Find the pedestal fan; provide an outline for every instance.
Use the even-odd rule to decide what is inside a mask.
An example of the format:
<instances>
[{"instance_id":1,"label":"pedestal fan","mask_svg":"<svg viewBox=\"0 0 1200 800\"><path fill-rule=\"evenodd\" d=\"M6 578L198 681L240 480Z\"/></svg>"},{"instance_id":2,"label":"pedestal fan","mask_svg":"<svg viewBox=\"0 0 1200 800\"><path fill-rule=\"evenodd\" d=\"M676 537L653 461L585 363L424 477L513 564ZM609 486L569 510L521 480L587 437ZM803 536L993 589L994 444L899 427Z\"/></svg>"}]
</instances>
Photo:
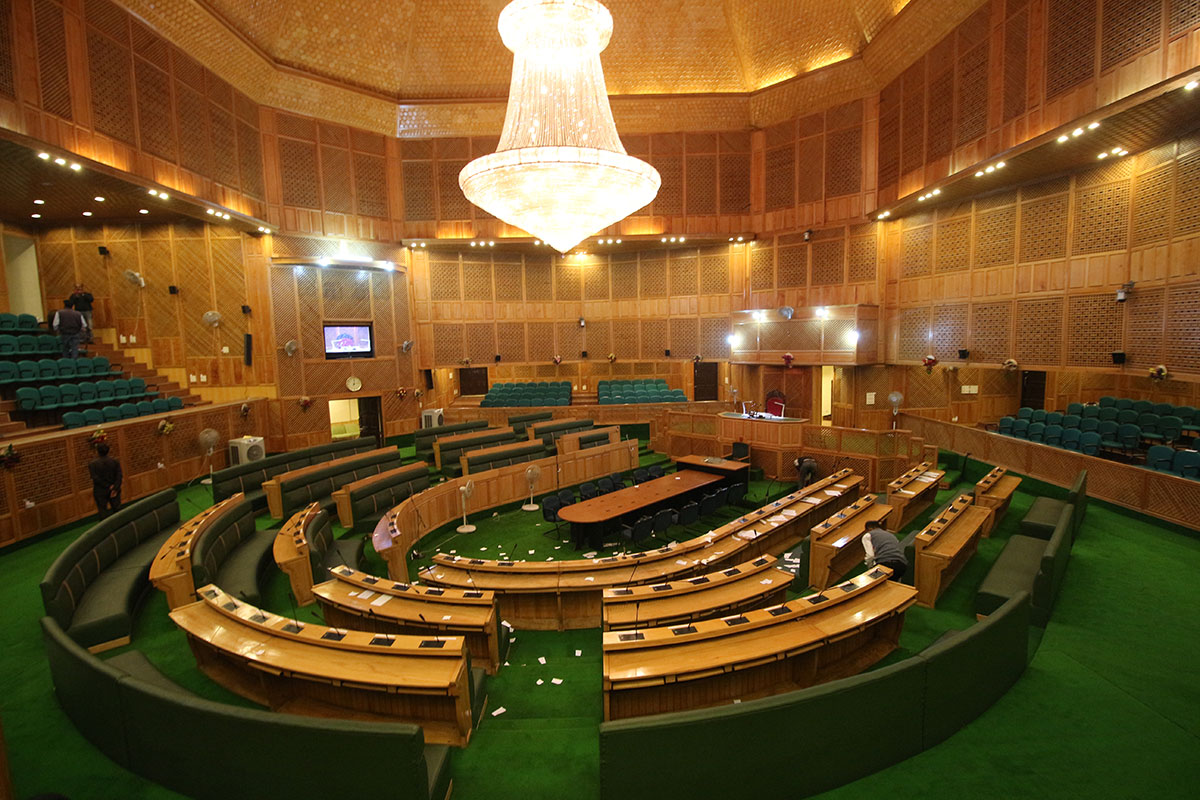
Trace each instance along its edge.
<instances>
[{"instance_id":1,"label":"pedestal fan","mask_svg":"<svg viewBox=\"0 0 1200 800\"><path fill-rule=\"evenodd\" d=\"M533 496L535 487L541 476L541 468L537 465L530 465L526 469L524 474L528 484L529 490L529 502L521 507L523 511L531 512L539 510L538 504L534 502Z\"/></svg>"},{"instance_id":2,"label":"pedestal fan","mask_svg":"<svg viewBox=\"0 0 1200 800\"><path fill-rule=\"evenodd\" d=\"M470 478L467 482L459 487L462 516L462 524L456 528L457 533L464 534L476 532L476 526L469 524L467 518L467 500L473 494L474 488L474 482Z\"/></svg>"}]
</instances>

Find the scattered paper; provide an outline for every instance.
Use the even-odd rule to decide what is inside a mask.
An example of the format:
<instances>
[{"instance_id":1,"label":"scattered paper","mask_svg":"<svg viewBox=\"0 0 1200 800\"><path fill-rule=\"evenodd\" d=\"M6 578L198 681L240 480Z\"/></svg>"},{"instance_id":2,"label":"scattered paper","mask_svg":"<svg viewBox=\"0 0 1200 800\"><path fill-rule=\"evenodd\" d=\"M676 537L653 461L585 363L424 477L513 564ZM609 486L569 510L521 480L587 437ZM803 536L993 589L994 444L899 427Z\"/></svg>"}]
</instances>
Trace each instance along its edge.
<instances>
[{"instance_id":1,"label":"scattered paper","mask_svg":"<svg viewBox=\"0 0 1200 800\"><path fill-rule=\"evenodd\" d=\"M486 545L485 547L480 547L480 551L486 551L487 549Z\"/></svg>"},{"instance_id":2,"label":"scattered paper","mask_svg":"<svg viewBox=\"0 0 1200 800\"><path fill-rule=\"evenodd\" d=\"M798 512L792 509L785 509L781 512L784 517L793 517L797 516Z\"/></svg>"},{"instance_id":3,"label":"scattered paper","mask_svg":"<svg viewBox=\"0 0 1200 800\"><path fill-rule=\"evenodd\" d=\"M544 680L539 678L536 682L536 685L540 686L544 684Z\"/></svg>"},{"instance_id":4,"label":"scattered paper","mask_svg":"<svg viewBox=\"0 0 1200 800\"><path fill-rule=\"evenodd\" d=\"M803 502L810 504L819 504L822 502L819 498L811 496L806 496L808 497L803 498Z\"/></svg>"},{"instance_id":5,"label":"scattered paper","mask_svg":"<svg viewBox=\"0 0 1200 800\"><path fill-rule=\"evenodd\" d=\"M349 593L348 591L348 596L353 597L359 596L357 591L350 591Z\"/></svg>"},{"instance_id":6,"label":"scattered paper","mask_svg":"<svg viewBox=\"0 0 1200 800\"><path fill-rule=\"evenodd\" d=\"M511 631L514 627L507 621L502 619L501 624L501 625L507 628Z\"/></svg>"},{"instance_id":7,"label":"scattered paper","mask_svg":"<svg viewBox=\"0 0 1200 800\"><path fill-rule=\"evenodd\" d=\"M443 621L448 620L449 620L453 617L450 615L443 615L442 619Z\"/></svg>"},{"instance_id":8,"label":"scattered paper","mask_svg":"<svg viewBox=\"0 0 1200 800\"><path fill-rule=\"evenodd\" d=\"M588 576L584 578L585 582L592 582L595 580L593 576Z\"/></svg>"},{"instance_id":9,"label":"scattered paper","mask_svg":"<svg viewBox=\"0 0 1200 800\"><path fill-rule=\"evenodd\" d=\"M366 590L362 590L359 594L359 599L363 600L367 600L375 594L373 591Z\"/></svg>"},{"instance_id":10,"label":"scattered paper","mask_svg":"<svg viewBox=\"0 0 1200 800\"><path fill-rule=\"evenodd\" d=\"M769 585L773 584L773 580L769 578L767 578L760 581L760 584L765 585Z\"/></svg>"},{"instance_id":11,"label":"scattered paper","mask_svg":"<svg viewBox=\"0 0 1200 800\"><path fill-rule=\"evenodd\" d=\"M559 678L552 678L551 683L555 685L560 685L563 683L563 679Z\"/></svg>"},{"instance_id":12,"label":"scattered paper","mask_svg":"<svg viewBox=\"0 0 1200 800\"><path fill-rule=\"evenodd\" d=\"M456 554L457 551L455 550L450 550L449 553L452 554Z\"/></svg>"},{"instance_id":13,"label":"scattered paper","mask_svg":"<svg viewBox=\"0 0 1200 800\"><path fill-rule=\"evenodd\" d=\"M841 496L841 492L833 490L827 489L824 491L826 495L833 497L837 497Z\"/></svg>"},{"instance_id":14,"label":"scattered paper","mask_svg":"<svg viewBox=\"0 0 1200 800\"><path fill-rule=\"evenodd\" d=\"M381 595L373 601L371 601L371 605L375 607L380 607L384 605L392 599L392 595Z\"/></svg>"},{"instance_id":15,"label":"scattered paper","mask_svg":"<svg viewBox=\"0 0 1200 800\"><path fill-rule=\"evenodd\" d=\"M492 711L491 714L494 718L506 712L506 708L502 706Z\"/></svg>"},{"instance_id":16,"label":"scattered paper","mask_svg":"<svg viewBox=\"0 0 1200 800\"><path fill-rule=\"evenodd\" d=\"M597 554L596 550L591 552L585 553L583 554L583 558L594 558Z\"/></svg>"},{"instance_id":17,"label":"scattered paper","mask_svg":"<svg viewBox=\"0 0 1200 800\"><path fill-rule=\"evenodd\" d=\"M783 555L785 560L793 560L793 552L788 552Z\"/></svg>"},{"instance_id":18,"label":"scattered paper","mask_svg":"<svg viewBox=\"0 0 1200 800\"><path fill-rule=\"evenodd\" d=\"M531 555L535 553L535 550L531 549L529 551L528 549L528 554L530 554Z\"/></svg>"},{"instance_id":19,"label":"scattered paper","mask_svg":"<svg viewBox=\"0 0 1200 800\"><path fill-rule=\"evenodd\" d=\"M545 665L546 663L546 658L544 657L540 657L539 656L538 661L540 664Z\"/></svg>"},{"instance_id":20,"label":"scattered paper","mask_svg":"<svg viewBox=\"0 0 1200 800\"><path fill-rule=\"evenodd\" d=\"M582 654L582 650L578 649L575 650L575 656L579 658Z\"/></svg>"}]
</instances>

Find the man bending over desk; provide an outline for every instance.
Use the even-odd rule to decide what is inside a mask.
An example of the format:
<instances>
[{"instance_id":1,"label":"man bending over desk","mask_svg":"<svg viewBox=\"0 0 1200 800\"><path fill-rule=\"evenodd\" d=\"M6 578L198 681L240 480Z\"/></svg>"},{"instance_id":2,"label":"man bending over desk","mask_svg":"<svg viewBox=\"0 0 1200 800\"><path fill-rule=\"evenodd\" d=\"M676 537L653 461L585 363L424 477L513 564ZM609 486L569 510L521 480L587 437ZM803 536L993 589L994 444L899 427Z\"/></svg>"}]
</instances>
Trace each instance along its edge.
<instances>
[{"instance_id":1,"label":"man bending over desk","mask_svg":"<svg viewBox=\"0 0 1200 800\"><path fill-rule=\"evenodd\" d=\"M879 520L867 521L862 539L865 556L865 564L869 567L878 565L888 567L893 571L893 580L901 582L906 574L908 563L904 553L904 549L896 535L886 529Z\"/></svg>"}]
</instances>

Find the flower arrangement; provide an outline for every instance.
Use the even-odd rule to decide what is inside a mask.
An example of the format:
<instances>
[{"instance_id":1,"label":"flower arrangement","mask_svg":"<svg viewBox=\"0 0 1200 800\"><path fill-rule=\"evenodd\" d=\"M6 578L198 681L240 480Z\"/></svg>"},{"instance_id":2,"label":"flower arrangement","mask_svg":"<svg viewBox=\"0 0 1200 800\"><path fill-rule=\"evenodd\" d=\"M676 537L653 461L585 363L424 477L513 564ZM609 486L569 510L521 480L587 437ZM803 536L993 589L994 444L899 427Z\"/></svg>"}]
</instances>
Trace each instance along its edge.
<instances>
[{"instance_id":1,"label":"flower arrangement","mask_svg":"<svg viewBox=\"0 0 1200 800\"><path fill-rule=\"evenodd\" d=\"M1165 365L1160 364L1148 370L1148 375L1151 380L1162 382L1169 377L1169 371Z\"/></svg>"},{"instance_id":2,"label":"flower arrangement","mask_svg":"<svg viewBox=\"0 0 1200 800\"><path fill-rule=\"evenodd\" d=\"M312 401L310 397L304 396L298 400L298 404L302 411L307 412L312 405Z\"/></svg>"},{"instance_id":3,"label":"flower arrangement","mask_svg":"<svg viewBox=\"0 0 1200 800\"><path fill-rule=\"evenodd\" d=\"M703 360L700 354L695 354L692 359L693 363L699 363Z\"/></svg>"},{"instance_id":4,"label":"flower arrangement","mask_svg":"<svg viewBox=\"0 0 1200 800\"><path fill-rule=\"evenodd\" d=\"M939 362L937 358L931 354L927 354L923 360L922 364L927 374L931 374L933 369Z\"/></svg>"},{"instance_id":5,"label":"flower arrangement","mask_svg":"<svg viewBox=\"0 0 1200 800\"><path fill-rule=\"evenodd\" d=\"M1010 358L1005 360L1002 364L1003 369L1007 371L1014 371L1018 369L1018 362L1014 359Z\"/></svg>"},{"instance_id":6,"label":"flower arrangement","mask_svg":"<svg viewBox=\"0 0 1200 800\"><path fill-rule=\"evenodd\" d=\"M470 366L471 362L470 358L464 358L459 361L460 365L466 366Z\"/></svg>"},{"instance_id":7,"label":"flower arrangement","mask_svg":"<svg viewBox=\"0 0 1200 800\"><path fill-rule=\"evenodd\" d=\"M97 428L91 435L89 438L89 444L94 448L98 446L98 445L107 441L107 432L102 428Z\"/></svg>"},{"instance_id":8,"label":"flower arrangement","mask_svg":"<svg viewBox=\"0 0 1200 800\"><path fill-rule=\"evenodd\" d=\"M562 357L559 355L555 355L552 360L554 365L560 365L562 361Z\"/></svg>"},{"instance_id":9,"label":"flower arrangement","mask_svg":"<svg viewBox=\"0 0 1200 800\"><path fill-rule=\"evenodd\" d=\"M408 392L407 388L401 387L396 390L396 397L399 399L403 399L407 397Z\"/></svg>"},{"instance_id":10,"label":"flower arrangement","mask_svg":"<svg viewBox=\"0 0 1200 800\"><path fill-rule=\"evenodd\" d=\"M610 352L607 356L607 359L609 363L611 363L615 362L616 358L615 354Z\"/></svg>"},{"instance_id":11,"label":"flower arrangement","mask_svg":"<svg viewBox=\"0 0 1200 800\"><path fill-rule=\"evenodd\" d=\"M787 367L790 368L793 366L794 357L792 353L788 352L783 355L782 359Z\"/></svg>"},{"instance_id":12,"label":"flower arrangement","mask_svg":"<svg viewBox=\"0 0 1200 800\"><path fill-rule=\"evenodd\" d=\"M4 467L11 469L21 461L21 455L15 451L14 445L10 443L3 451L0 458L3 462Z\"/></svg>"},{"instance_id":13,"label":"flower arrangement","mask_svg":"<svg viewBox=\"0 0 1200 800\"><path fill-rule=\"evenodd\" d=\"M424 391L420 389L416 389L414 392L414 397L419 399L419 398L423 396L424 392Z\"/></svg>"},{"instance_id":14,"label":"flower arrangement","mask_svg":"<svg viewBox=\"0 0 1200 800\"><path fill-rule=\"evenodd\" d=\"M159 435L169 435L175 428L175 424L165 419L161 419L157 427L157 431Z\"/></svg>"}]
</instances>

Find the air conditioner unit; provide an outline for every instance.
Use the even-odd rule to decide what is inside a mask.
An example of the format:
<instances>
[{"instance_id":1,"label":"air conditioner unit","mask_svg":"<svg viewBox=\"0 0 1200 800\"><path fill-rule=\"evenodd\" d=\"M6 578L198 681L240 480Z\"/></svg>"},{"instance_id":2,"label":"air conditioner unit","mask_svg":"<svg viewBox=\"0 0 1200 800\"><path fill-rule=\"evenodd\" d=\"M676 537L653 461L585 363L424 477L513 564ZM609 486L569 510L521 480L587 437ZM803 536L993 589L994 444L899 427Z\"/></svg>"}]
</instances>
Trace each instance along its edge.
<instances>
[{"instance_id":1,"label":"air conditioner unit","mask_svg":"<svg viewBox=\"0 0 1200 800\"><path fill-rule=\"evenodd\" d=\"M231 465L241 464L260 460L265 457L265 446L263 437L246 436L229 440L229 461Z\"/></svg>"},{"instance_id":2,"label":"air conditioner unit","mask_svg":"<svg viewBox=\"0 0 1200 800\"><path fill-rule=\"evenodd\" d=\"M435 409L423 409L421 417L421 428L427 428L441 426L444 424L444 416L442 407Z\"/></svg>"}]
</instances>

